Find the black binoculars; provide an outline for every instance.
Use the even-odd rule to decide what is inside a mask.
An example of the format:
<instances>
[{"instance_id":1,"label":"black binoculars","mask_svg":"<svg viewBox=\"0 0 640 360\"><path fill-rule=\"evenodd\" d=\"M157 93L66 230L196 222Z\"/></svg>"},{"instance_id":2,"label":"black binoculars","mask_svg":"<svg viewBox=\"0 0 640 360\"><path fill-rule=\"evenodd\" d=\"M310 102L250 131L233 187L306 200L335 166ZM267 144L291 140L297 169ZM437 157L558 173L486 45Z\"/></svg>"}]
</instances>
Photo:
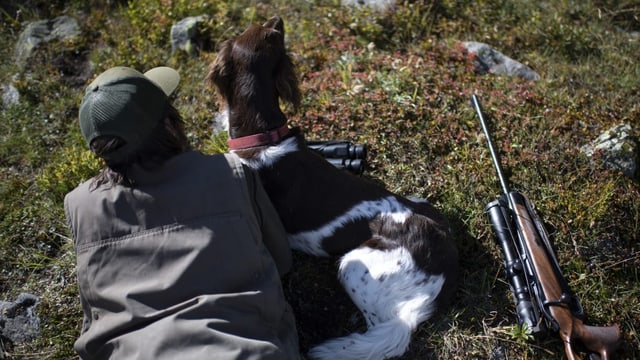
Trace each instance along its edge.
<instances>
[{"instance_id":1,"label":"black binoculars","mask_svg":"<svg viewBox=\"0 0 640 360\"><path fill-rule=\"evenodd\" d=\"M366 147L363 145L355 145L347 141L314 141L307 143L307 146L313 150L319 153L326 158L358 159L366 159Z\"/></svg>"},{"instance_id":2,"label":"black binoculars","mask_svg":"<svg viewBox=\"0 0 640 360\"><path fill-rule=\"evenodd\" d=\"M361 174L366 166L366 146L364 145L354 144L348 141L340 141L333 140L329 141L317 141L307 142L307 146L312 150L316 152L337 168L347 170L356 174Z\"/></svg>"}]
</instances>

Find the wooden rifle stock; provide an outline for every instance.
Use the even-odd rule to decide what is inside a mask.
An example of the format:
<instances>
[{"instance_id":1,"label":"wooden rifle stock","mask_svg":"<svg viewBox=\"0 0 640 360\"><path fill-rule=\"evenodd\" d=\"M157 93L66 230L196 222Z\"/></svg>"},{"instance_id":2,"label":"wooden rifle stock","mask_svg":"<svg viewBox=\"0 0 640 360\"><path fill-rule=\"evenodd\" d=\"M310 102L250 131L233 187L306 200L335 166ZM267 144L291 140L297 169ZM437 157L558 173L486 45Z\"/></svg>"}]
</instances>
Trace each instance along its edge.
<instances>
[{"instance_id":1,"label":"wooden rifle stock","mask_svg":"<svg viewBox=\"0 0 640 360\"><path fill-rule=\"evenodd\" d=\"M572 340L576 339L580 341L591 351L599 353L602 360L607 360L619 345L620 331L618 326L598 327L585 325L582 320L584 313L579 301L570 291L565 279L558 266L545 229L532 206L525 196L516 192L510 192L509 197L509 202L512 207L512 213L517 230L518 239L534 273L534 292L539 303L538 305L549 322L552 329L557 331L563 342L567 358L572 360L581 358L572 349Z\"/></svg>"},{"instance_id":2,"label":"wooden rifle stock","mask_svg":"<svg viewBox=\"0 0 640 360\"><path fill-rule=\"evenodd\" d=\"M478 114L504 194L500 201L489 203L487 209L494 231L502 247L505 258L505 265L518 310L518 319L520 323L529 325L536 332L548 328L558 332L563 342L567 359L581 359L572 348L572 339L579 339L588 350L599 353L602 360L608 360L620 344L620 330L618 326L600 327L588 326L583 323L584 311L579 301L571 292L558 264L546 230L530 202L523 194L510 191L502 172L498 156L494 149L477 97L473 94L472 103ZM516 272L512 268L515 263L521 268ZM514 249L520 259L513 259ZM526 282L526 289L522 289L522 282ZM542 319L548 326L541 324Z\"/></svg>"}]
</instances>

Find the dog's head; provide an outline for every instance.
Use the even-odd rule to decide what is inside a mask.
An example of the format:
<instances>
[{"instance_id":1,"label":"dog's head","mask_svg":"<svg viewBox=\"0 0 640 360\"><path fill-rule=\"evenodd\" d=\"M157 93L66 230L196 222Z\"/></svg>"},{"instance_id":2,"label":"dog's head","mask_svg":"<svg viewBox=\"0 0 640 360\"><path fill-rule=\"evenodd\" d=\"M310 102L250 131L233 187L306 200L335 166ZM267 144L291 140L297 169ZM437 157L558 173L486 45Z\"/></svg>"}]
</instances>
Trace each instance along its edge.
<instances>
[{"instance_id":1,"label":"dog's head","mask_svg":"<svg viewBox=\"0 0 640 360\"><path fill-rule=\"evenodd\" d=\"M250 107L261 109L271 106L278 106L280 100L290 104L297 110L300 102L300 94L296 74L291 59L287 54L284 42L284 24L281 18L275 16L262 25L253 25L246 29L242 34L223 43L215 61L211 64L206 79L207 83L215 87L224 105L231 110L235 110Z\"/></svg>"}]
</instances>

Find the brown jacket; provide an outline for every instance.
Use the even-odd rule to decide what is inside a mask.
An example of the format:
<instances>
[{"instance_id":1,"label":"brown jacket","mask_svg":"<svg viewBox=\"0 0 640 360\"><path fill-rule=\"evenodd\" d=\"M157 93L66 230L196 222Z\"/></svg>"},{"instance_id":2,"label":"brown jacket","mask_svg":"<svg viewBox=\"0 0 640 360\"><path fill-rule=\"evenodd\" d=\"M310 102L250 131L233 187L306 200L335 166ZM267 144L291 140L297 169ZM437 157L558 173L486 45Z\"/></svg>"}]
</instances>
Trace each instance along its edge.
<instances>
[{"instance_id":1,"label":"brown jacket","mask_svg":"<svg viewBox=\"0 0 640 360\"><path fill-rule=\"evenodd\" d=\"M90 181L82 184L65 197L65 211L76 249L79 291L85 317L81 335L73 346L83 359L296 359L299 355L295 323L289 307L284 298L279 276L290 268L291 258L284 230L255 173L242 166L234 155L207 156L196 152L188 152L171 158L159 171L149 172L138 169L132 174L136 186L102 186L90 191Z\"/></svg>"}]
</instances>

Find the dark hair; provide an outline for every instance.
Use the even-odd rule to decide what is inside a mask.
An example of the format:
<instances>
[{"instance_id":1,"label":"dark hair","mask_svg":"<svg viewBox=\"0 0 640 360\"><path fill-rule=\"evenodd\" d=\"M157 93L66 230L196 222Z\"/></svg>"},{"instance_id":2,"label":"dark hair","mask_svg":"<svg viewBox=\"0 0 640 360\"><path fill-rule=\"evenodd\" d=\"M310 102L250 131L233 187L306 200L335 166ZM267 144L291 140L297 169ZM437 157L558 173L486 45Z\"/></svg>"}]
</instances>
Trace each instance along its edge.
<instances>
[{"instance_id":1,"label":"dark hair","mask_svg":"<svg viewBox=\"0 0 640 360\"><path fill-rule=\"evenodd\" d=\"M167 160L175 155L191 149L189 142L184 131L184 122L178 111L172 104L168 103L162 119L148 138L141 146L139 150L116 162L108 158L110 153L125 145L125 141L118 136L101 136L93 140L90 145L91 150L97 155L105 160L106 166L93 180L92 187L94 189L102 185L122 185L131 186L135 183L127 174L135 164L149 171L160 166Z\"/></svg>"}]
</instances>

